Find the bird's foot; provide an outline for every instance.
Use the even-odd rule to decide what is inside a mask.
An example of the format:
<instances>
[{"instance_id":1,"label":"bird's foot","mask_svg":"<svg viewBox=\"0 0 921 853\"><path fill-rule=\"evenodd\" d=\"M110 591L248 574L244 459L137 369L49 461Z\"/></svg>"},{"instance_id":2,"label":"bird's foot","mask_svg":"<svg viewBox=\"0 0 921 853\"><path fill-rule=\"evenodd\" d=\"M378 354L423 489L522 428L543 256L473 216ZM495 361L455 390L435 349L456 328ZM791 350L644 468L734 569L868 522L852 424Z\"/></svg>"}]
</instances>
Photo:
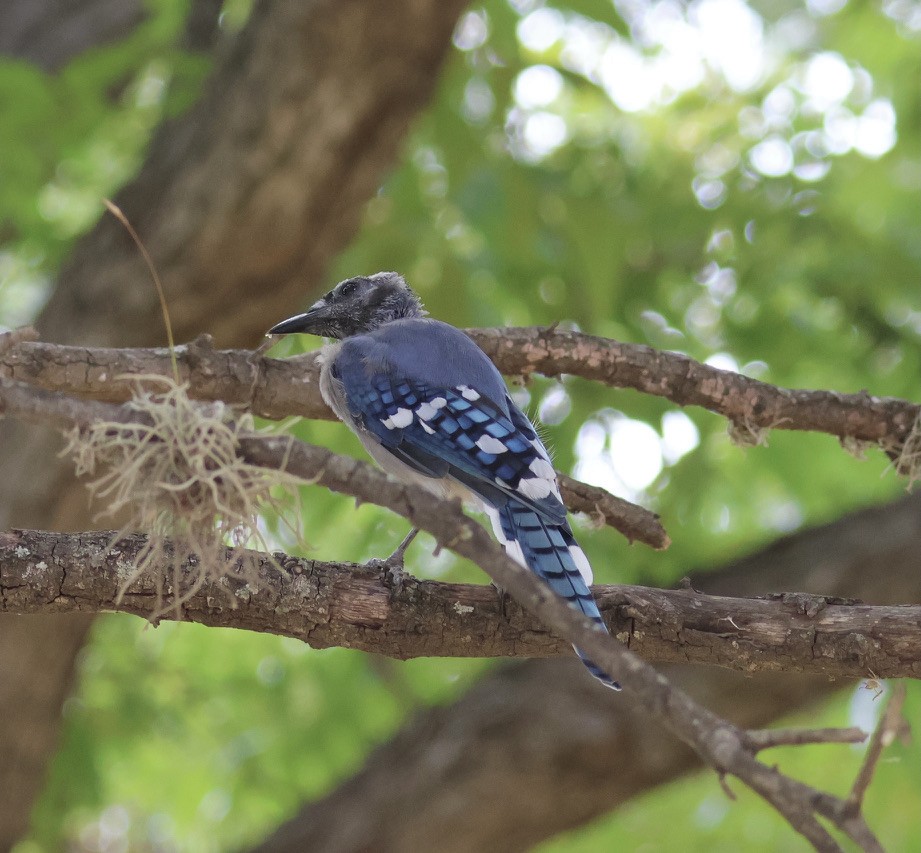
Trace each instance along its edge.
<instances>
[{"instance_id":1,"label":"bird's foot","mask_svg":"<svg viewBox=\"0 0 921 853\"><path fill-rule=\"evenodd\" d=\"M408 576L400 563L390 563L389 560L380 561L380 577L383 584L389 591L391 599L399 597L404 589L406 579Z\"/></svg>"},{"instance_id":2,"label":"bird's foot","mask_svg":"<svg viewBox=\"0 0 921 853\"><path fill-rule=\"evenodd\" d=\"M373 560L368 564L379 570L381 581L390 591L391 598L399 596L404 587L406 579L410 576L404 571L404 562L406 551L419 532L418 528L413 528L407 535L396 549L388 558L381 560Z\"/></svg>"}]
</instances>

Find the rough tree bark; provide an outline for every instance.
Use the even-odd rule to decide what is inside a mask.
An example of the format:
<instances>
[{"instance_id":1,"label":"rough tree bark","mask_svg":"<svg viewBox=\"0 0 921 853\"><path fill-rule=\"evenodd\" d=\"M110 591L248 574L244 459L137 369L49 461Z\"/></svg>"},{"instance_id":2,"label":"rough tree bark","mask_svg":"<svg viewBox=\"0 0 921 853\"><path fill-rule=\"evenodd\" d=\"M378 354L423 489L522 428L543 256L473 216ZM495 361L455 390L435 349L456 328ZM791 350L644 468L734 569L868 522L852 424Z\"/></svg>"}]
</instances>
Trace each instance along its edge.
<instances>
[{"instance_id":1,"label":"rough tree bark","mask_svg":"<svg viewBox=\"0 0 921 853\"><path fill-rule=\"evenodd\" d=\"M124 566L137 564L148 539L142 535L123 536L113 545L115 531L72 533L15 530L0 533L0 612L22 614L121 611L147 619L188 621L209 626L243 629L292 637L318 649L344 647L403 660L424 656L536 658L573 655L571 645L512 600L501 604L492 585L425 581L406 575L395 585L378 566L311 560L250 551L240 554L225 548L220 582L209 581L161 616L159 578L174 578L173 569L164 559L125 587ZM744 672L803 672L834 678L921 678L921 606L861 604L849 599L785 592L763 597L715 596L684 588L667 590L631 585L596 585L591 588L610 633L648 662L705 664ZM191 590L196 584L201 562L186 559L173 589ZM247 570L240 572L235 565L241 557ZM359 468L352 481L363 477Z\"/></svg>"},{"instance_id":2,"label":"rough tree bark","mask_svg":"<svg viewBox=\"0 0 921 853\"><path fill-rule=\"evenodd\" d=\"M425 710L370 756L364 768L323 799L309 805L258 848L259 853L291 853L303 850L335 851L437 849L448 853L524 851L553 835L597 817L633 797L700 767L692 751L649 723L648 716L630 707L629 696L612 703L610 694L584 677L578 664L562 661L533 661L500 668L452 706ZM864 510L825 526L795 534L718 571L693 577L694 585L710 593L745 595L794 588L885 603L921 601L921 496L912 496L891 505ZM750 679L716 669L668 667L669 678L715 712L743 726L760 726L823 698L841 685L813 677L760 675Z\"/></svg>"},{"instance_id":3,"label":"rough tree bark","mask_svg":"<svg viewBox=\"0 0 921 853\"><path fill-rule=\"evenodd\" d=\"M185 340L207 330L226 343L251 344L272 319L299 305L317 284L328 261L355 232L362 207L393 162L410 122L431 94L463 3L409 0L381 5L351 0L304 3L264 2L255 5L250 22L227 51L199 103L185 116L160 128L139 176L116 199L150 249L168 294L176 337ZM6 617L0 620L0 786L0 849L7 849L23 831L56 737L61 701L68 692L75 657L90 623L87 618ZM143 263L121 226L106 217L74 250L38 323L45 340L101 345L138 345L163 342L162 321ZM0 529L14 525L69 530L88 527L86 499L56 460L57 438L5 422L0 428Z\"/></svg>"}]
</instances>

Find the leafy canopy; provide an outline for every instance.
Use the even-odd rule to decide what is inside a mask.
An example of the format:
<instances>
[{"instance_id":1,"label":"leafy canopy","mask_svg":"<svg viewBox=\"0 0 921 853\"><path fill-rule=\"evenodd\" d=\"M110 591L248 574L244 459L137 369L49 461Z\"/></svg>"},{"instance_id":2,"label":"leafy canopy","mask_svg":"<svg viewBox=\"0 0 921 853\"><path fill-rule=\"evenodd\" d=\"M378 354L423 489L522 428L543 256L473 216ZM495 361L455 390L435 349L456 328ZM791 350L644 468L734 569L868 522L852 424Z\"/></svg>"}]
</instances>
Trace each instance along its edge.
<instances>
[{"instance_id":1,"label":"leafy canopy","mask_svg":"<svg viewBox=\"0 0 921 853\"><path fill-rule=\"evenodd\" d=\"M401 163L365 210L364 227L328 279L381 269L401 269L421 293L433 315L460 325L569 323L588 332L672 349L782 385L917 397L921 325L917 286L921 264L917 200L921 184L921 22L913 5L811 0L807 5L701 0L693 3L494 0L465 14L434 102L407 141ZM306 797L317 796L356 769L368 748L395 730L412 704L447 701L490 663L479 661L382 662L345 651L314 652L288 640L181 625L144 631L133 619L101 619L84 660L79 696L67 706L67 736L23 851L60 847L68 837L90 850L103 835L166 849L219 850L259 836ZM559 466L660 511L675 545L664 555L628 545L611 532L577 527L600 581L673 582L693 567L712 566L785 533L897 495L901 486L877 451L858 463L827 437L772 432L767 445L744 450L732 444L719 417L565 378L533 381L515 392L543 420ZM15 61L0 62L0 163L9 164L0 183L0 321L12 325L29 317L68 246L99 212L98 200L136 172L152 127L192 98L205 66L176 47L184 5L158 0L147 22L125 41L80 57L55 78ZM587 831L551 843L546 850L658 849L797 849L788 829L750 797L728 806L711 777L658 792ZM306 488L306 536L317 558L360 560L389 553L405 531L393 516ZM896 748L870 793L869 816L891 850L917 847L918 757ZM789 760L818 784L840 785L861 757L819 747L798 750ZM410 551L410 571L481 581L481 574L446 554L432 560L425 537ZM820 721L836 725L879 709L865 690L827 704ZM304 423L301 436L358 455L357 442L336 423Z\"/></svg>"}]
</instances>

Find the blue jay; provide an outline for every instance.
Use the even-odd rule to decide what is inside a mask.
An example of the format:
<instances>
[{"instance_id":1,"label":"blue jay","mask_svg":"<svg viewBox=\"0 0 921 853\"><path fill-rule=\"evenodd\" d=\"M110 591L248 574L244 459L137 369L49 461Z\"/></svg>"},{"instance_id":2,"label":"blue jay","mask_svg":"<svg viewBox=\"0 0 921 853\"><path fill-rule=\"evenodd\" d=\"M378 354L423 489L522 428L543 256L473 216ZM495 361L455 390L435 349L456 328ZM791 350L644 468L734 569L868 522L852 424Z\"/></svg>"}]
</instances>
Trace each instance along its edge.
<instances>
[{"instance_id":1,"label":"blue jay","mask_svg":"<svg viewBox=\"0 0 921 853\"><path fill-rule=\"evenodd\" d=\"M511 400L501 375L486 354L463 332L443 322L428 318L420 300L397 272L382 272L343 280L305 312L275 325L267 334L308 333L335 339L321 351L320 389L324 399L341 420L354 431L370 454L384 470L404 481L415 482L445 497L456 496L480 506L490 519L496 536L513 559L532 570L558 594L604 629L599 610L589 590L593 570L573 536L548 453L530 421ZM610 688L620 687L576 649L592 674Z\"/></svg>"}]
</instances>

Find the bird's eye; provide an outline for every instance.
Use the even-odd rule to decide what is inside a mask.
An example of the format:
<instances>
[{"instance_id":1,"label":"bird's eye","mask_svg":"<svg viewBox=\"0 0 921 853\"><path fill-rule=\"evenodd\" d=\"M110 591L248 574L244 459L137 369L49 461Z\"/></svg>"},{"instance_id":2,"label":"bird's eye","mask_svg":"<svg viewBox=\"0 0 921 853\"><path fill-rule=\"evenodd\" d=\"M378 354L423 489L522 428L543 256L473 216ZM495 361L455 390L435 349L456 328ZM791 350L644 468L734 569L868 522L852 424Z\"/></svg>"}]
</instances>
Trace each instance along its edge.
<instances>
[{"instance_id":1,"label":"bird's eye","mask_svg":"<svg viewBox=\"0 0 921 853\"><path fill-rule=\"evenodd\" d=\"M341 297L346 297L352 294L357 289L357 283L352 280L347 280L340 286L338 295Z\"/></svg>"}]
</instances>

